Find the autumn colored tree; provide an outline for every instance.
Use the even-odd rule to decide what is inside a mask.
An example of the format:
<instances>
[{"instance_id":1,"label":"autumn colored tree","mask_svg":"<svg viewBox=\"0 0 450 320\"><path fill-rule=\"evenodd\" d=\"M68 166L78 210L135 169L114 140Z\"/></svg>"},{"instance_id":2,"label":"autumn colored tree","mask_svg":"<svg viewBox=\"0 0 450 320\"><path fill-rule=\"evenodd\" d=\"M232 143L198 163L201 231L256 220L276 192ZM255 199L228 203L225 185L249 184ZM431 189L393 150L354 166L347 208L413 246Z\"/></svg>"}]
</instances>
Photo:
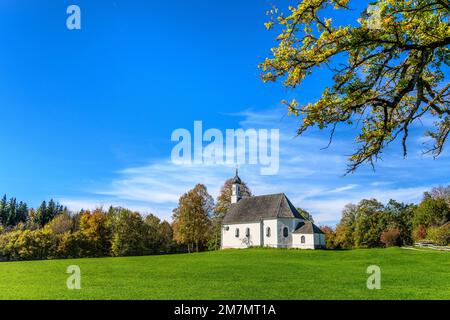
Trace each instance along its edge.
<instances>
[{"instance_id":1,"label":"autumn colored tree","mask_svg":"<svg viewBox=\"0 0 450 320\"><path fill-rule=\"evenodd\" d=\"M115 216L112 223L112 231L113 231L111 248L113 256L137 256L145 254L145 247L146 229L141 215L126 209L118 208L117 214Z\"/></svg>"},{"instance_id":2,"label":"autumn colored tree","mask_svg":"<svg viewBox=\"0 0 450 320\"><path fill-rule=\"evenodd\" d=\"M161 221L159 218L152 214L148 214L145 218L144 221L146 228L146 254L154 254L169 253L175 245L173 238L173 230L171 225L166 221Z\"/></svg>"},{"instance_id":3,"label":"autumn colored tree","mask_svg":"<svg viewBox=\"0 0 450 320\"><path fill-rule=\"evenodd\" d=\"M425 198L414 211L413 223L415 227L422 226L427 227L435 227L440 226L450 221L450 208L445 199L441 198Z\"/></svg>"},{"instance_id":4,"label":"autumn colored tree","mask_svg":"<svg viewBox=\"0 0 450 320\"><path fill-rule=\"evenodd\" d=\"M53 220L49 222L46 226L53 234L61 234L73 232L75 229L75 222L73 218L69 213L66 212L56 216Z\"/></svg>"},{"instance_id":5,"label":"autumn colored tree","mask_svg":"<svg viewBox=\"0 0 450 320\"><path fill-rule=\"evenodd\" d=\"M423 226L417 225L413 230L412 237L414 241L419 241L425 239L427 236L427 229Z\"/></svg>"},{"instance_id":6,"label":"autumn colored tree","mask_svg":"<svg viewBox=\"0 0 450 320\"><path fill-rule=\"evenodd\" d=\"M354 239L356 247L368 247L368 248L380 246L380 241L381 235L387 226L387 220L384 214L384 205L375 199L369 199L371 200L364 199L357 205L357 218L355 224Z\"/></svg>"},{"instance_id":7,"label":"autumn colored tree","mask_svg":"<svg viewBox=\"0 0 450 320\"><path fill-rule=\"evenodd\" d=\"M100 208L96 208L92 213L89 211L85 211L82 215L80 219L80 230L81 234L87 238L93 245L93 250L91 255L96 256L106 256L110 255L111 245L111 238L112 234L111 225L109 220L105 212Z\"/></svg>"},{"instance_id":8,"label":"autumn colored tree","mask_svg":"<svg viewBox=\"0 0 450 320\"><path fill-rule=\"evenodd\" d=\"M324 231L326 243L326 249L335 249L339 247L336 240L336 232L329 226L323 226L320 228L323 233Z\"/></svg>"},{"instance_id":9,"label":"autumn colored tree","mask_svg":"<svg viewBox=\"0 0 450 320\"><path fill-rule=\"evenodd\" d=\"M386 247L401 246L402 243L401 238L401 234L400 230L395 228L392 228L385 231L383 231L380 237L380 240L385 246Z\"/></svg>"},{"instance_id":10,"label":"autumn colored tree","mask_svg":"<svg viewBox=\"0 0 450 320\"><path fill-rule=\"evenodd\" d=\"M413 242L412 233L413 235L413 221L414 211L417 206L410 204L405 204L391 199L384 207L384 215L386 216L387 224L387 230L398 230L399 234L399 239L400 245L411 245ZM395 233L395 232L389 234L389 236Z\"/></svg>"},{"instance_id":11,"label":"autumn colored tree","mask_svg":"<svg viewBox=\"0 0 450 320\"><path fill-rule=\"evenodd\" d=\"M211 231L211 224L210 215L212 212L214 205L213 198L209 195L205 186L201 184L197 184L193 189L182 195L177 208L173 210L173 223L174 239L181 244L186 244L188 248L188 252L191 252L195 249L198 253L200 246L205 244Z\"/></svg>"},{"instance_id":12,"label":"autumn colored tree","mask_svg":"<svg viewBox=\"0 0 450 320\"><path fill-rule=\"evenodd\" d=\"M355 246L354 235L357 216L357 206L353 204L349 204L344 207L342 213L342 217L339 224L336 227L335 243L337 247L340 247L345 249L349 249Z\"/></svg>"},{"instance_id":13,"label":"autumn colored tree","mask_svg":"<svg viewBox=\"0 0 450 320\"><path fill-rule=\"evenodd\" d=\"M212 228L211 237L209 241L209 248L216 250L220 248L221 238L221 227L223 219L228 210L231 203L232 187L233 182L233 178L231 178L226 180L223 186L221 187L219 195L218 195L216 204L213 211L212 220ZM244 181L241 181L240 193L242 197L251 197L252 194L250 189Z\"/></svg>"},{"instance_id":14,"label":"autumn colored tree","mask_svg":"<svg viewBox=\"0 0 450 320\"><path fill-rule=\"evenodd\" d=\"M174 240L173 231L172 225L168 222L164 220L160 223L159 227L160 233L160 240L161 244L160 249L160 253L168 253L175 252L179 251L180 248Z\"/></svg>"},{"instance_id":15,"label":"autumn colored tree","mask_svg":"<svg viewBox=\"0 0 450 320\"><path fill-rule=\"evenodd\" d=\"M436 156L440 155L450 132L450 85L448 80L450 61L450 32L449 23L450 5L447 0L379 0L372 3L358 21L347 25L337 25L330 16L332 10L348 11L356 0L302 0L291 6L283 14L284 8L271 10L271 20L266 23L267 29L276 29L278 45L272 49L272 54L260 64L263 81L283 80L284 87L296 88L319 67L327 67L332 73L333 84L323 90L321 97L308 103L300 105L297 100L285 101L289 114L302 117L302 122L298 129L299 136L311 127L330 130L330 143L338 124L355 125L360 131L354 139L358 146L350 159L348 171L352 172L362 164L367 162L373 165L387 145L397 139L401 140L404 157L407 153L407 141L411 125L425 117L434 119L435 129L424 133L434 141L427 151Z\"/></svg>"},{"instance_id":16,"label":"autumn colored tree","mask_svg":"<svg viewBox=\"0 0 450 320\"><path fill-rule=\"evenodd\" d=\"M427 238L432 241L437 245L446 246L450 244L450 223L446 223L446 224L439 227L432 227L427 230Z\"/></svg>"}]
</instances>

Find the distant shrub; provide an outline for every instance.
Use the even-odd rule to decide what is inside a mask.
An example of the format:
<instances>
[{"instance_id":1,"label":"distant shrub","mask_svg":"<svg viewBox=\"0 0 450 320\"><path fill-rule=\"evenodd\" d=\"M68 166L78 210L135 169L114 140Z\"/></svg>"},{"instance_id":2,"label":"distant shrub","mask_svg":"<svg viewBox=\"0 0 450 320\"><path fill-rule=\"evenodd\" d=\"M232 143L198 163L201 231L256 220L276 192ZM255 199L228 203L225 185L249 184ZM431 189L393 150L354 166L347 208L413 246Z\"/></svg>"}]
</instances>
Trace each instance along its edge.
<instances>
[{"instance_id":1,"label":"distant shrub","mask_svg":"<svg viewBox=\"0 0 450 320\"><path fill-rule=\"evenodd\" d=\"M428 229L428 233L427 238L433 242L437 245L445 246L450 244L450 223L447 223L447 224L440 227L432 227Z\"/></svg>"},{"instance_id":2,"label":"distant shrub","mask_svg":"<svg viewBox=\"0 0 450 320\"><path fill-rule=\"evenodd\" d=\"M324 227L321 227L322 232L324 232L326 245L325 244L326 249L337 249L339 246L336 239L336 233L331 227L327 226L322 226Z\"/></svg>"},{"instance_id":3,"label":"distant shrub","mask_svg":"<svg viewBox=\"0 0 450 320\"><path fill-rule=\"evenodd\" d=\"M401 235L400 230L396 228L392 228L385 231L381 233L380 241L387 247L401 246Z\"/></svg>"},{"instance_id":4,"label":"distant shrub","mask_svg":"<svg viewBox=\"0 0 450 320\"><path fill-rule=\"evenodd\" d=\"M17 253L20 260L35 260L46 259L55 257L56 253L57 241L55 236L49 230L45 229L33 230L35 231L26 230L21 232L14 245Z\"/></svg>"},{"instance_id":5,"label":"distant shrub","mask_svg":"<svg viewBox=\"0 0 450 320\"><path fill-rule=\"evenodd\" d=\"M82 233L77 231L78 232L70 233L68 232L62 235L60 238L57 250L58 257L63 258L74 258L91 257L96 256L95 249L95 244L87 236Z\"/></svg>"},{"instance_id":6,"label":"distant shrub","mask_svg":"<svg viewBox=\"0 0 450 320\"><path fill-rule=\"evenodd\" d=\"M37 230L18 230L5 233L0 236L0 256L7 260L34 260L51 258L55 256L56 252L57 240L49 230L41 229Z\"/></svg>"},{"instance_id":7,"label":"distant shrub","mask_svg":"<svg viewBox=\"0 0 450 320\"><path fill-rule=\"evenodd\" d=\"M15 244L20 235L21 231L13 231L9 232L6 232L0 235L0 256L2 259L9 260L15 260L19 258L18 251L17 253Z\"/></svg>"},{"instance_id":8,"label":"distant shrub","mask_svg":"<svg viewBox=\"0 0 450 320\"><path fill-rule=\"evenodd\" d=\"M413 240L415 241L419 241L425 239L427 236L427 230L424 226L420 225L414 229L413 234Z\"/></svg>"},{"instance_id":9,"label":"distant shrub","mask_svg":"<svg viewBox=\"0 0 450 320\"><path fill-rule=\"evenodd\" d=\"M63 213L58 215L51 221L46 225L46 228L50 229L52 233L57 235L61 234L61 235L67 232L72 232L74 229L74 222L72 217L67 213Z\"/></svg>"}]
</instances>

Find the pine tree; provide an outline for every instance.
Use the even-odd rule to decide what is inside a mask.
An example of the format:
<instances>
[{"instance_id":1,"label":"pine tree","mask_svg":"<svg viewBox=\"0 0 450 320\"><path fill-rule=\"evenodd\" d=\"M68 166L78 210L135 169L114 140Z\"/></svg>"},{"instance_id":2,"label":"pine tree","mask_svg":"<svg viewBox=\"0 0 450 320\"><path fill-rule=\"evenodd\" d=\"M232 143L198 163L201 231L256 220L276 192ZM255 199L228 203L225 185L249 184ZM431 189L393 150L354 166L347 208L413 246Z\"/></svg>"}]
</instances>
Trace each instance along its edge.
<instances>
[{"instance_id":1,"label":"pine tree","mask_svg":"<svg viewBox=\"0 0 450 320\"><path fill-rule=\"evenodd\" d=\"M36 215L36 220L35 222L40 226L44 226L46 222L47 216L47 206L46 201L43 201L40 206L37 210Z\"/></svg>"},{"instance_id":2,"label":"pine tree","mask_svg":"<svg viewBox=\"0 0 450 320\"><path fill-rule=\"evenodd\" d=\"M7 206L7 216L6 225L9 226L13 226L17 224L17 219L16 215L17 209L17 202L16 198L11 198Z\"/></svg>"},{"instance_id":3,"label":"pine tree","mask_svg":"<svg viewBox=\"0 0 450 320\"><path fill-rule=\"evenodd\" d=\"M0 225L6 227L7 217L7 198L6 193L1 200L0 203Z\"/></svg>"},{"instance_id":4,"label":"pine tree","mask_svg":"<svg viewBox=\"0 0 450 320\"><path fill-rule=\"evenodd\" d=\"M26 222L28 219L28 208L27 204L21 201L20 201L17 208L16 213L16 223L22 222Z\"/></svg>"}]
</instances>

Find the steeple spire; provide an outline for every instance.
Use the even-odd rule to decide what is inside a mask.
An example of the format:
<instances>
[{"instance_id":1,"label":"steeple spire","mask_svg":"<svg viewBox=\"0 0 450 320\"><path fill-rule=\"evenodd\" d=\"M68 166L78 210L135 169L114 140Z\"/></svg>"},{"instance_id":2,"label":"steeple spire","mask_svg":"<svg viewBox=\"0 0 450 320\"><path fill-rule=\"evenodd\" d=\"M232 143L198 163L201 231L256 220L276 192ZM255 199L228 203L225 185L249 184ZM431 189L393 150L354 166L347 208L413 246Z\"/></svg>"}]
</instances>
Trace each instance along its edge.
<instances>
[{"instance_id":1,"label":"steeple spire","mask_svg":"<svg viewBox=\"0 0 450 320\"><path fill-rule=\"evenodd\" d=\"M232 188L231 203L237 203L241 198L240 191L241 183L242 183L240 178L238 174L238 169L236 168L235 176L232 181Z\"/></svg>"},{"instance_id":2,"label":"steeple spire","mask_svg":"<svg viewBox=\"0 0 450 320\"><path fill-rule=\"evenodd\" d=\"M239 185L241 184L241 180L238 174L238 168L236 168L235 175L235 177L233 179L233 184L239 184Z\"/></svg>"}]
</instances>

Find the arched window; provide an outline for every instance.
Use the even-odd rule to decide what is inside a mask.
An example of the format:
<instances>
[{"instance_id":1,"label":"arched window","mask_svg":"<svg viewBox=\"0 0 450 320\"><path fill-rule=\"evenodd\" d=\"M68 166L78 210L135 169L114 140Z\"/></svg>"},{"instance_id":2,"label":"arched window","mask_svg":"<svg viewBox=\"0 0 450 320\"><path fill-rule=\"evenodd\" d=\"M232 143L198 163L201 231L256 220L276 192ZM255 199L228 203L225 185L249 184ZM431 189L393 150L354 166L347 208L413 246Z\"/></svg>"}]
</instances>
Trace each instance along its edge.
<instances>
[{"instance_id":1,"label":"arched window","mask_svg":"<svg viewBox=\"0 0 450 320\"><path fill-rule=\"evenodd\" d=\"M236 228L235 233L235 237L238 238L239 236L239 228Z\"/></svg>"},{"instance_id":2,"label":"arched window","mask_svg":"<svg viewBox=\"0 0 450 320\"><path fill-rule=\"evenodd\" d=\"M306 236L301 236L301 243L304 244L306 242L305 237Z\"/></svg>"},{"instance_id":3,"label":"arched window","mask_svg":"<svg viewBox=\"0 0 450 320\"><path fill-rule=\"evenodd\" d=\"M250 228L246 228L246 236L247 238L250 237Z\"/></svg>"},{"instance_id":4,"label":"arched window","mask_svg":"<svg viewBox=\"0 0 450 320\"><path fill-rule=\"evenodd\" d=\"M285 238L288 237L288 229L286 226L283 230L283 235Z\"/></svg>"},{"instance_id":5,"label":"arched window","mask_svg":"<svg viewBox=\"0 0 450 320\"><path fill-rule=\"evenodd\" d=\"M266 230L266 236L269 237L271 236L271 231L270 227L267 227Z\"/></svg>"}]
</instances>

